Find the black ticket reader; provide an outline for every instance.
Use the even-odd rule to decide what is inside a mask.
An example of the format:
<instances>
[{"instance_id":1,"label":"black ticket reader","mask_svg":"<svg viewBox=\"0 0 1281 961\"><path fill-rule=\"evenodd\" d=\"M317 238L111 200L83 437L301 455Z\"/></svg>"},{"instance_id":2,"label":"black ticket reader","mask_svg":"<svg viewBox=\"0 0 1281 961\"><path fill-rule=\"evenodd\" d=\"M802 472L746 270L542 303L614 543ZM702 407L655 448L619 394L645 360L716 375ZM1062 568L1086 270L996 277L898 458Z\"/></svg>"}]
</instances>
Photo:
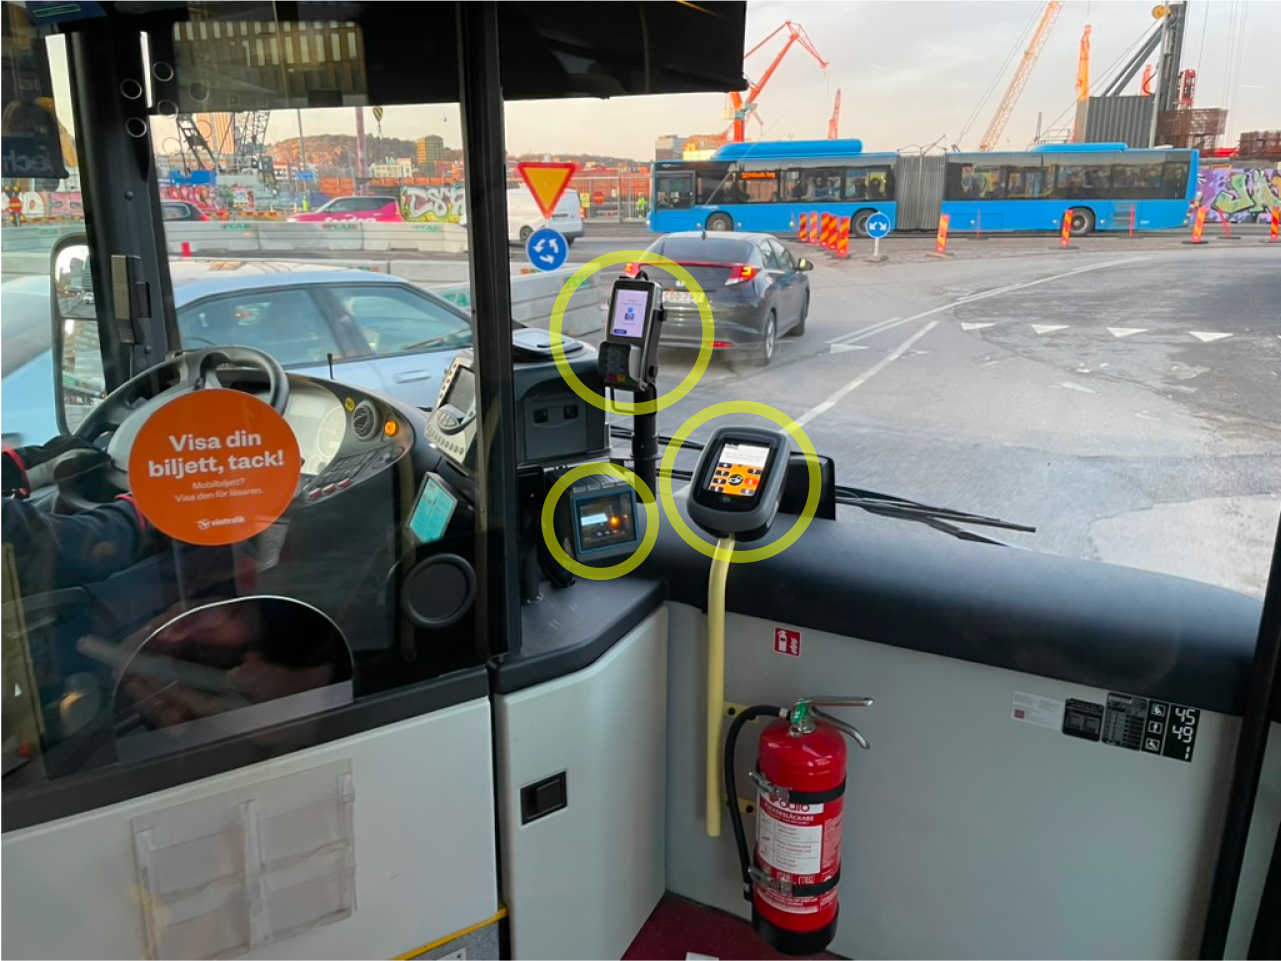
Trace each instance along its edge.
<instances>
[{"instance_id":1,"label":"black ticket reader","mask_svg":"<svg viewBox=\"0 0 1281 961\"><path fill-rule=\"evenodd\" d=\"M636 489L619 478L590 474L573 483L557 504L554 525L558 541L575 560L586 562L634 552L641 540Z\"/></svg>"},{"instance_id":2,"label":"black ticket reader","mask_svg":"<svg viewBox=\"0 0 1281 961\"><path fill-rule=\"evenodd\" d=\"M606 386L633 392L642 392L653 386L657 376L657 354L661 316L661 289L657 283L644 279L620 279L614 283L608 310L605 341L599 346L598 369Z\"/></svg>"},{"instance_id":3,"label":"black ticket reader","mask_svg":"<svg viewBox=\"0 0 1281 961\"><path fill-rule=\"evenodd\" d=\"M715 536L743 542L759 539L767 533L777 513L788 468L790 446L787 434L780 430L730 426L717 429L705 446L691 486L688 509L692 522Z\"/></svg>"}]
</instances>

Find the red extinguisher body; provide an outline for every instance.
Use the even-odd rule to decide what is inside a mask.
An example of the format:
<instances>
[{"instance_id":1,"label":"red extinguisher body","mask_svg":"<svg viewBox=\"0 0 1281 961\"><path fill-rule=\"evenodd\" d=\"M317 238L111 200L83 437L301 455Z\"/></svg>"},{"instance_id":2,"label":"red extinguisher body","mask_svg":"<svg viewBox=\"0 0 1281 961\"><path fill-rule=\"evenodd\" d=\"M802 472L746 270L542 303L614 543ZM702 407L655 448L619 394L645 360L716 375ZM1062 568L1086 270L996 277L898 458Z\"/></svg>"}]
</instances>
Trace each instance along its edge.
<instances>
[{"instance_id":1,"label":"red extinguisher body","mask_svg":"<svg viewBox=\"0 0 1281 961\"><path fill-rule=\"evenodd\" d=\"M764 728L759 741L758 769L760 777L775 789L758 791L756 857L758 873L753 889L753 922L759 936L778 951L791 955L812 955L825 949L834 937L839 909L837 888L841 865L840 850L848 751L842 733L830 724L809 720L801 727L779 718Z\"/></svg>"}]
</instances>

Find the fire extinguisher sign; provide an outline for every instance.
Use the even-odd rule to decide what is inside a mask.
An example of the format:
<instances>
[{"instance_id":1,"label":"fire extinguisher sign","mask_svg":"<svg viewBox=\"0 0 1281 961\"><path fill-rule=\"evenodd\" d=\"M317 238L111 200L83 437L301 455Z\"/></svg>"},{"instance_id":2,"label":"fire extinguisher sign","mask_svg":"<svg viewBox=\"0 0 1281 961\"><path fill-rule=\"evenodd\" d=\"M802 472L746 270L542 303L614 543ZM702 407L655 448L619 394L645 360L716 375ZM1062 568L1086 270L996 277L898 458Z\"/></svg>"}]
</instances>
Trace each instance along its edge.
<instances>
[{"instance_id":1,"label":"fire extinguisher sign","mask_svg":"<svg viewBox=\"0 0 1281 961\"><path fill-rule=\"evenodd\" d=\"M801 632L779 627L775 629L774 640L774 649L776 653L797 657L801 656Z\"/></svg>"}]
</instances>

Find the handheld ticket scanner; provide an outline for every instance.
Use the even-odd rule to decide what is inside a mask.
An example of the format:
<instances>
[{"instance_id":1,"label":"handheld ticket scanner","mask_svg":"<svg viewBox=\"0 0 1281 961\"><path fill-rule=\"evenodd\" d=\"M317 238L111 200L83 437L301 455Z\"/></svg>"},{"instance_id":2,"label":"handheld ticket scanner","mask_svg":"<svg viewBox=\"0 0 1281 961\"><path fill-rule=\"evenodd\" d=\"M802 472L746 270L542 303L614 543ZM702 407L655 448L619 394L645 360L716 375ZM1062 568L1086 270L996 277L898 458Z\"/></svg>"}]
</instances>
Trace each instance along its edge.
<instances>
[{"instance_id":1,"label":"handheld ticket scanner","mask_svg":"<svg viewBox=\"0 0 1281 961\"><path fill-rule=\"evenodd\" d=\"M610 299L605 341L599 346L598 369L606 386L638 393L653 388L657 375L657 349L661 322L660 289L657 283L644 279L623 278L615 282Z\"/></svg>"},{"instance_id":2,"label":"handheld ticket scanner","mask_svg":"<svg viewBox=\"0 0 1281 961\"><path fill-rule=\"evenodd\" d=\"M871 706L870 697L801 698L790 708L760 705L745 708L726 702L724 688L726 582L736 542L758 540L768 533L779 510L790 453L789 436L781 430L731 426L718 429L706 444L691 485L687 512L694 523L718 538L709 579L706 744L706 816L708 836L719 837L722 802L728 807L740 863L744 898L752 903L753 928L762 940L784 954L803 956L821 953L835 936L838 910L837 890L840 874L840 836L844 802L847 736L866 750L868 742L853 726L822 712L821 707ZM761 732L756 769L750 774L759 791L755 808L757 835L754 852L749 851L736 789L734 750L738 734L747 722L774 718ZM722 751L722 723L726 717L733 717Z\"/></svg>"},{"instance_id":3,"label":"handheld ticket scanner","mask_svg":"<svg viewBox=\"0 0 1281 961\"><path fill-rule=\"evenodd\" d=\"M745 542L758 539L767 533L776 516L787 472L789 445L786 433L778 430L743 427L725 427L717 430L705 448L696 472L689 500L689 515L696 524L719 538Z\"/></svg>"}]
</instances>

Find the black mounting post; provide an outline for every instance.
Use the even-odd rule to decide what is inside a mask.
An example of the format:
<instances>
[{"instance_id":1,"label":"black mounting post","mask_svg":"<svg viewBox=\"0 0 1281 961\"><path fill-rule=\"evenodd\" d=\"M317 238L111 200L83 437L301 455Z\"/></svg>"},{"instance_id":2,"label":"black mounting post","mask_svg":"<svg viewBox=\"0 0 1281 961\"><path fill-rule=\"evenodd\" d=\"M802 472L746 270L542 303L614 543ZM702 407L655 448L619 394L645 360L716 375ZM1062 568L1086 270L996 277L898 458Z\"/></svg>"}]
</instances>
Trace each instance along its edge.
<instances>
[{"instance_id":1,"label":"black mounting post","mask_svg":"<svg viewBox=\"0 0 1281 961\"><path fill-rule=\"evenodd\" d=\"M117 326L118 338L104 339L104 371L107 389L112 389L139 372L161 361L178 341L167 250L145 96L148 68L140 30L110 16L82 22L68 34L68 72L73 104L94 289L103 304L112 304L112 257L129 257L131 281L144 289L147 315Z\"/></svg>"},{"instance_id":2,"label":"black mounting post","mask_svg":"<svg viewBox=\"0 0 1281 961\"><path fill-rule=\"evenodd\" d=\"M1223 959L1243 865L1269 732L1272 700L1281 662L1281 525L1278 525L1259 633L1253 660L1247 679L1243 713L1234 760L1226 813L1208 903L1199 955L1200 959ZM1274 883L1272 897L1278 897ZM1256 939L1261 939L1256 924ZM1260 918L1264 909L1261 903Z\"/></svg>"},{"instance_id":3,"label":"black mounting post","mask_svg":"<svg viewBox=\"0 0 1281 961\"><path fill-rule=\"evenodd\" d=\"M632 453L635 473L649 488L657 498L657 475L660 458L657 434L657 413L647 413L634 415L634 427L632 439ZM658 395L657 388L652 385L634 393L633 398L637 404L656 400Z\"/></svg>"},{"instance_id":4,"label":"black mounting post","mask_svg":"<svg viewBox=\"0 0 1281 961\"><path fill-rule=\"evenodd\" d=\"M497 3L459 1L455 6L459 65L459 91L466 162L465 179L470 242L472 311L480 425L477 458L480 498L477 507L477 572L481 591L476 603L478 615L477 638L491 656L519 650L521 622L519 574L513 560L519 556L519 508L511 493L518 485L515 437L515 405L512 379L511 298L506 209L506 164Z\"/></svg>"},{"instance_id":5,"label":"black mounting post","mask_svg":"<svg viewBox=\"0 0 1281 961\"><path fill-rule=\"evenodd\" d=\"M1281 828L1278 828L1270 864L1256 915L1254 930L1247 954L1248 961L1259 961L1281 957Z\"/></svg>"}]
</instances>

